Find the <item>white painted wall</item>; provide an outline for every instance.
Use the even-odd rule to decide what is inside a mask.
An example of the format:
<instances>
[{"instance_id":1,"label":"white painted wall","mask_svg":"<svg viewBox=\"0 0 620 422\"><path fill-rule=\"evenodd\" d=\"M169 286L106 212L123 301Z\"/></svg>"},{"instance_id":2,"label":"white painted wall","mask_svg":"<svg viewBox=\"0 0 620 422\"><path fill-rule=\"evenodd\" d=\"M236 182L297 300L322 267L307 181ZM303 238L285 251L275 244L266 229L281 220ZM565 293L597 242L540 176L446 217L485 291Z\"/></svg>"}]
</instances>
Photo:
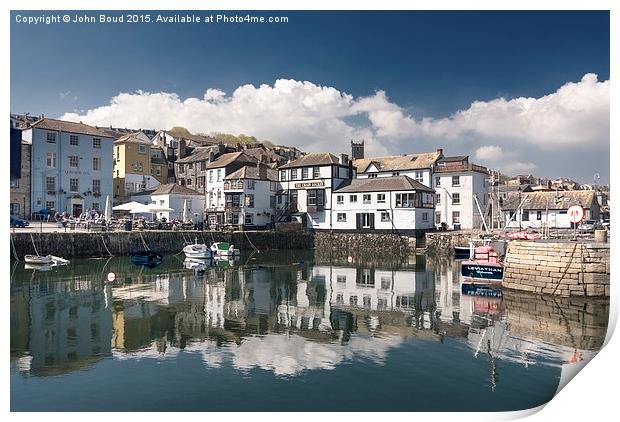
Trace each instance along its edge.
<instances>
[{"instance_id":1,"label":"white painted wall","mask_svg":"<svg viewBox=\"0 0 620 422\"><path fill-rule=\"evenodd\" d=\"M203 220L204 198L200 195L164 194L166 195L151 195L151 200L159 206L172 208L176 211L157 213L157 218L165 217L169 221L173 219L177 219L182 220L183 216L183 211L184 201L187 200L192 222L200 222ZM196 213L199 217L194 217Z\"/></svg>"},{"instance_id":2,"label":"white painted wall","mask_svg":"<svg viewBox=\"0 0 620 422\"><path fill-rule=\"evenodd\" d=\"M440 199L436 207L436 212L440 214L440 219L435 224L446 223L449 229L454 229L452 214L454 210L460 212L460 219L461 229L479 229L482 223L482 218L473 198L476 194L482 212L485 212L489 200L488 197L489 190L485 174L472 171L466 172L434 173L433 178L434 188ZM460 186L452 186L452 176L459 176ZM460 205L453 204L454 193L460 194ZM439 178L439 185L436 183Z\"/></svg>"},{"instance_id":3,"label":"white painted wall","mask_svg":"<svg viewBox=\"0 0 620 422\"><path fill-rule=\"evenodd\" d=\"M240 201L239 224L249 225L245 223L247 214L252 216L252 225L257 226L266 226L272 223L272 216L275 215L276 209L271 207L271 197L275 197L278 186L277 182L263 180L243 179L243 189L232 189L224 190L225 193L234 194L240 194ZM249 208L246 204L246 195L254 195L254 206ZM250 190L250 180L254 182L254 188Z\"/></svg>"},{"instance_id":4,"label":"white painted wall","mask_svg":"<svg viewBox=\"0 0 620 422\"><path fill-rule=\"evenodd\" d=\"M407 176L414 180L418 181L428 187L431 187L431 178L432 174L430 169L426 169L410 170L400 170L395 172L402 176ZM382 172L378 171L372 164L365 173L357 173L357 178L363 179L364 178L368 178L371 174L377 177L391 177L396 175L394 171L388 171Z\"/></svg>"}]
</instances>

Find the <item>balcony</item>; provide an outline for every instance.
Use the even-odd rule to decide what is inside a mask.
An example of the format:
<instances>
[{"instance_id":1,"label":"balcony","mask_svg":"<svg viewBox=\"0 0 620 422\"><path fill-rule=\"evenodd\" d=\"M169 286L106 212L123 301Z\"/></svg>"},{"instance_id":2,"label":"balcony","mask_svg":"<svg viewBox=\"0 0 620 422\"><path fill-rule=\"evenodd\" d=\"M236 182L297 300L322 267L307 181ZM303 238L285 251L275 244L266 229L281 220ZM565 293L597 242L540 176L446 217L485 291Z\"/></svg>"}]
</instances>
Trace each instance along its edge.
<instances>
[{"instance_id":1,"label":"balcony","mask_svg":"<svg viewBox=\"0 0 620 422\"><path fill-rule=\"evenodd\" d=\"M224 207L225 212L241 212L241 205L231 205L229 204Z\"/></svg>"}]
</instances>

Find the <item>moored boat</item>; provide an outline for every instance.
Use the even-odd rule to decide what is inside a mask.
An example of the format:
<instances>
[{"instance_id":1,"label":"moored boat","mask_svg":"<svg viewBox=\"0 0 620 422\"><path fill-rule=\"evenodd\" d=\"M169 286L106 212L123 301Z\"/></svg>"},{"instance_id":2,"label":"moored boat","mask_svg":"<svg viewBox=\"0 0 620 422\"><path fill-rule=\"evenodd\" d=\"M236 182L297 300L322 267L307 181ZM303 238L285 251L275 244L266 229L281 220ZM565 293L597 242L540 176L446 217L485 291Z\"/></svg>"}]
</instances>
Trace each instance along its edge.
<instances>
[{"instance_id":1,"label":"moored boat","mask_svg":"<svg viewBox=\"0 0 620 422\"><path fill-rule=\"evenodd\" d=\"M467 259L471 258L471 246L454 246L454 249L455 259Z\"/></svg>"},{"instance_id":2,"label":"moored boat","mask_svg":"<svg viewBox=\"0 0 620 422\"><path fill-rule=\"evenodd\" d=\"M199 244L195 238L195 243L184 247L183 250L184 253L187 258L208 259L212 257L214 252L213 253L212 249L205 244Z\"/></svg>"},{"instance_id":3,"label":"moored boat","mask_svg":"<svg viewBox=\"0 0 620 422\"><path fill-rule=\"evenodd\" d=\"M503 265L499 260L499 256L492 246L486 245L484 246L479 246L474 249L474 255L473 259L468 260L461 262L461 274L463 277L462 283L489 284L501 284L503 277L503 273L504 269Z\"/></svg>"},{"instance_id":4,"label":"moored boat","mask_svg":"<svg viewBox=\"0 0 620 422\"><path fill-rule=\"evenodd\" d=\"M49 265L53 263L53 259L51 255L44 256L36 255L25 255L24 258L25 263L29 264L42 265Z\"/></svg>"},{"instance_id":5,"label":"moored boat","mask_svg":"<svg viewBox=\"0 0 620 422\"><path fill-rule=\"evenodd\" d=\"M218 256L234 256L239 254L239 250L234 248L234 245L230 244L227 242L214 242L210 248L213 253Z\"/></svg>"},{"instance_id":6,"label":"moored boat","mask_svg":"<svg viewBox=\"0 0 620 422\"><path fill-rule=\"evenodd\" d=\"M130 253L131 260L134 265L145 266L149 268L153 268L161 263L163 259L163 255L159 253L152 251L142 251L138 252Z\"/></svg>"}]
</instances>

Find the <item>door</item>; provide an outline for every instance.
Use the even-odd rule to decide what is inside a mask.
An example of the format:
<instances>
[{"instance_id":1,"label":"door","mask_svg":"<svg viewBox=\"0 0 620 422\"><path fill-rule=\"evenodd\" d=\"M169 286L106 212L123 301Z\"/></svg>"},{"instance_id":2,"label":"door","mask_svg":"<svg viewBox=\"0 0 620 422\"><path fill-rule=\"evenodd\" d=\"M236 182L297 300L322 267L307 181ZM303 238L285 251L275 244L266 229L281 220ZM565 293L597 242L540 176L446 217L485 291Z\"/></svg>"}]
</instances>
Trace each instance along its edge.
<instances>
[{"instance_id":1,"label":"door","mask_svg":"<svg viewBox=\"0 0 620 422\"><path fill-rule=\"evenodd\" d=\"M76 217L78 217L82 214L83 210L83 205L81 204L73 204L72 207L72 215Z\"/></svg>"}]
</instances>

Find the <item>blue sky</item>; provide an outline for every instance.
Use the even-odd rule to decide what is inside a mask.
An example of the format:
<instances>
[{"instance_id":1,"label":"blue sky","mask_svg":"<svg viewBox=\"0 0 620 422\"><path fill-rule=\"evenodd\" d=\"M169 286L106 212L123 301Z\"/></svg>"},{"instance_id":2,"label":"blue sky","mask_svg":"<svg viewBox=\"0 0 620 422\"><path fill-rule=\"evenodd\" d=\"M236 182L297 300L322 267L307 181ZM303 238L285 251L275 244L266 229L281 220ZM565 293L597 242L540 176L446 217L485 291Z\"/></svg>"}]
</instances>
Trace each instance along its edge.
<instances>
[{"instance_id":1,"label":"blue sky","mask_svg":"<svg viewBox=\"0 0 620 422\"><path fill-rule=\"evenodd\" d=\"M273 86L277 79L309 81L318 86L332 87L355 98L372 96L378 91L384 91L390 103L418 119L426 118L442 119L469 108L473 101L491 101L497 98L540 97L553 93L568 82L579 82L585 74L595 73L600 81L609 80L609 16L607 12L266 12L256 14L289 16L290 23L258 25L162 24L121 25L117 24L84 24L28 25L15 23L15 14L40 16L41 12L11 12L11 111L58 116L71 112L80 113L110 104L111 98L124 91L174 92L182 99L190 97L202 98L207 88L218 88L230 96L238 86L267 84ZM382 131L373 125L371 114L366 111L340 119L377 138L377 152L394 152L391 140L381 141ZM503 146L495 142L472 143L471 138L455 145L453 153L461 153L463 148L479 148L485 145ZM276 138L282 132L249 125L245 132ZM535 172L546 167L540 163L531 163ZM514 160L528 164L527 157L522 154ZM608 165L596 171L608 174ZM556 165L551 170L563 171L562 165ZM415 139L417 132L410 132L408 138ZM201 16L211 12L196 12Z\"/></svg>"}]
</instances>

